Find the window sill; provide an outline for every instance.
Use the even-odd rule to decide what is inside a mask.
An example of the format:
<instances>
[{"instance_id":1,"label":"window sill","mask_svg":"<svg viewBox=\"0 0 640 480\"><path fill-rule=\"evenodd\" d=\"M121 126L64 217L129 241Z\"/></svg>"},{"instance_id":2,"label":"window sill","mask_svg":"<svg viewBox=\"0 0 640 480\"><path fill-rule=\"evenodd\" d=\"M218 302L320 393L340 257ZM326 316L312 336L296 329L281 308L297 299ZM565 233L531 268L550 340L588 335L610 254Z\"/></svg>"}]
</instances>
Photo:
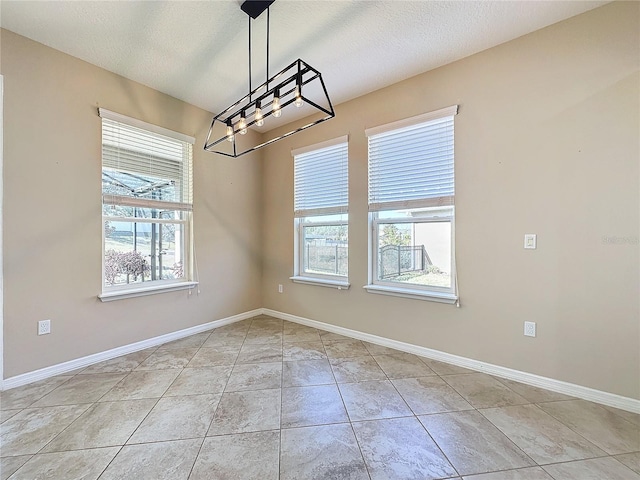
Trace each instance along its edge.
<instances>
[{"instance_id":1,"label":"window sill","mask_svg":"<svg viewBox=\"0 0 640 480\"><path fill-rule=\"evenodd\" d=\"M363 287L368 293L372 293L395 296L414 299L430 301L449 304L457 304L458 300L458 296L454 294L420 290L377 285L367 285Z\"/></svg>"},{"instance_id":2,"label":"window sill","mask_svg":"<svg viewBox=\"0 0 640 480\"><path fill-rule=\"evenodd\" d=\"M131 289L127 289L104 292L97 297L103 302L106 302L149 295L189 289L191 289L198 285L198 282L183 282L179 283L167 284Z\"/></svg>"},{"instance_id":3,"label":"window sill","mask_svg":"<svg viewBox=\"0 0 640 480\"><path fill-rule=\"evenodd\" d=\"M346 281L342 281L330 279L325 279L310 277L298 276L294 276L289 278L295 283L299 283L320 286L326 287L335 288L339 290L346 290L350 288L350 283Z\"/></svg>"}]
</instances>

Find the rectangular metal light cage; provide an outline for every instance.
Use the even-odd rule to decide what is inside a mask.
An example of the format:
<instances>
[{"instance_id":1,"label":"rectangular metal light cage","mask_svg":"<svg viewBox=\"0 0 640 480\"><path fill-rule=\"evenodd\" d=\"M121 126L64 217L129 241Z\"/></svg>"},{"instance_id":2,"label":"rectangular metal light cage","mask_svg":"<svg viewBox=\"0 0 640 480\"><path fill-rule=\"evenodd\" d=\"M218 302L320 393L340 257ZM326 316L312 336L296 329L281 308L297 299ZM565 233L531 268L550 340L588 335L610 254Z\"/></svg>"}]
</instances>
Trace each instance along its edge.
<instances>
[{"instance_id":1,"label":"rectangular metal light cage","mask_svg":"<svg viewBox=\"0 0 640 480\"><path fill-rule=\"evenodd\" d=\"M276 74L235 103L214 117L205 143L204 150L235 158L263 147L330 119L334 117L335 113L320 72L302 60L298 59ZM239 126L244 112L244 128L250 128L256 125L256 107L260 108L265 123L274 115L273 102L275 96L279 96L280 110L284 112L287 107L295 102L298 95L302 101L305 108L314 110L300 119L292 122L294 126L292 130L273 138L268 138L257 145L253 144L248 135L241 135ZM268 137L268 131L263 136ZM232 135L233 141L229 141Z\"/></svg>"}]
</instances>

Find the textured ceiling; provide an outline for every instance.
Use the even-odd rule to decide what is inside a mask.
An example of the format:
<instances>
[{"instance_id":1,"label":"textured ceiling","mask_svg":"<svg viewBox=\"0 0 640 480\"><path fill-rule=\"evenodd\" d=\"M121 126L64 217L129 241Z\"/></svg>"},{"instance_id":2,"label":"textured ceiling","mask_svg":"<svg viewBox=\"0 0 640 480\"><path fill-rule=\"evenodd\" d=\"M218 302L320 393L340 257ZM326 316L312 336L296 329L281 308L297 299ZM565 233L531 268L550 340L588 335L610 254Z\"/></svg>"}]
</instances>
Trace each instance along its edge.
<instances>
[{"instance_id":1,"label":"textured ceiling","mask_svg":"<svg viewBox=\"0 0 640 480\"><path fill-rule=\"evenodd\" d=\"M607 3L603 1L353 1L277 0L271 8L270 74L274 73L299 57L321 71L333 103L337 104L502 43ZM240 1L23 1L1 0L0 5L0 23L2 27L213 112L220 112L248 91L248 16L240 10ZM253 22L253 86L265 81L265 63L266 13Z\"/></svg>"}]
</instances>

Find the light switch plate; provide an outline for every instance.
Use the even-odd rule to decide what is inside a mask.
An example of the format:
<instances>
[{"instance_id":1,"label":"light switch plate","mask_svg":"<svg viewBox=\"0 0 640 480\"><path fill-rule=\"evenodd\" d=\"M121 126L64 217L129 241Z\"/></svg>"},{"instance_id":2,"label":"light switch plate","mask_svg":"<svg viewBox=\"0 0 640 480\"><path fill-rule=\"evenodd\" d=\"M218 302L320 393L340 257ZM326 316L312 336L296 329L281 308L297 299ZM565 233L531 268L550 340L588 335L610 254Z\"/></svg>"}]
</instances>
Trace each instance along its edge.
<instances>
[{"instance_id":1,"label":"light switch plate","mask_svg":"<svg viewBox=\"0 0 640 480\"><path fill-rule=\"evenodd\" d=\"M537 245L537 235L535 234L525 234L524 239L524 248L527 249L536 249Z\"/></svg>"}]
</instances>

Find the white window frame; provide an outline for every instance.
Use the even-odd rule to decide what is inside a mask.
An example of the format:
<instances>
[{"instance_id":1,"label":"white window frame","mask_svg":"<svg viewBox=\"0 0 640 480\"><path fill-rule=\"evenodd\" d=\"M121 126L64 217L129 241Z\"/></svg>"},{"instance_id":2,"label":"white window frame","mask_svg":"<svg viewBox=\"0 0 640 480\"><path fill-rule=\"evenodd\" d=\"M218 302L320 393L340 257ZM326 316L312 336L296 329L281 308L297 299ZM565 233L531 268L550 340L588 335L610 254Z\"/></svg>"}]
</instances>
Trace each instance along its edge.
<instances>
[{"instance_id":1,"label":"white window frame","mask_svg":"<svg viewBox=\"0 0 640 480\"><path fill-rule=\"evenodd\" d=\"M290 278L293 282L335 288L341 290L350 288L348 277L348 255L347 259L347 276L335 275L304 271L304 227L335 226L347 226L347 232L349 227L348 214L348 205L337 209L333 207L324 208L322 207L294 212L294 274ZM346 145L348 150L348 136L343 136L292 151L295 166L295 156L312 152L339 145ZM340 216L340 219L328 221L313 221L309 218L328 216ZM348 188L348 172L347 174L347 190Z\"/></svg>"},{"instance_id":2,"label":"white window frame","mask_svg":"<svg viewBox=\"0 0 640 480\"><path fill-rule=\"evenodd\" d=\"M370 293L389 295L415 299L432 301L449 304L458 304L459 297L458 293L455 254L455 215L454 196L437 199L418 199L401 202L396 201L383 204L370 205L369 220L369 266L368 285L364 286L365 290ZM435 222L451 222L451 287L442 287L389 281L378 278L379 260L379 225L407 223L413 224ZM439 119L457 115L457 105L366 130L365 135L369 136L384 132L389 132ZM410 210L418 208L424 209L445 205L450 207L450 212L444 213L434 209L433 213L424 216L396 218L380 218L380 212Z\"/></svg>"},{"instance_id":3,"label":"white window frame","mask_svg":"<svg viewBox=\"0 0 640 480\"><path fill-rule=\"evenodd\" d=\"M365 288L372 293L388 293L411 298L429 299L446 303L453 303L457 301L456 286L455 250L455 213L442 215L435 213L424 217L402 218L379 218L378 212L372 212L370 216L371 230L370 237L375 255L370 263L371 267L371 276L368 284ZM380 225L406 223L410 224L427 223L437 223L440 222L451 222L451 264L450 268L451 274L451 287L426 286L406 284L378 279L379 256L379 237L378 233Z\"/></svg>"},{"instance_id":4,"label":"white window frame","mask_svg":"<svg viewBox=\"0 0 640 480\"><path fill-rule=\"evenodd\" d=\"M102 292L97 296L103 302L193 288L199 283L193 279L193 224L192 203L184 203L166 202L126 197L122 198L111 195L103 195L103 201L108 198L110 203L119 204L126 206L137 206L149 208L174 206L177 211L181 211L181 218L177 219L132 217L126 216L111 216L102 214ZM184 278L179 280L174 279L156 280L132 284L110 285L106 283L105 274L105 268L106 226L107 222L116 222L146 224L167 224L180 225L182 230L182 249ZM99 113L101 118L114 121L178 140L193 145L195 138L107 110L100 108ZM189 170L189 183L193 178L193 158L191 150Z\"/></svg>"},{"instance_id":5,"label":"white window frame","mask_svg":"<svg viewBox=\"0 0 640 480\"><path fill-rule=\"evenodd\" d=\"M291 280L298 283L315 284L323 286L332 286L339 289L348 289L350 285L348 280L348 276L324 274L307 271L303 271L304 259L304 227L329 226L347 226L348 230L348 218L329 222L321 222L305 221L305 218L294 218L296 232L294 246L294 254L295 258L294 267L294 276L290 277ZM343 217L348 217L348 214L344 214Z\"/></svg>"}]
</instances>

